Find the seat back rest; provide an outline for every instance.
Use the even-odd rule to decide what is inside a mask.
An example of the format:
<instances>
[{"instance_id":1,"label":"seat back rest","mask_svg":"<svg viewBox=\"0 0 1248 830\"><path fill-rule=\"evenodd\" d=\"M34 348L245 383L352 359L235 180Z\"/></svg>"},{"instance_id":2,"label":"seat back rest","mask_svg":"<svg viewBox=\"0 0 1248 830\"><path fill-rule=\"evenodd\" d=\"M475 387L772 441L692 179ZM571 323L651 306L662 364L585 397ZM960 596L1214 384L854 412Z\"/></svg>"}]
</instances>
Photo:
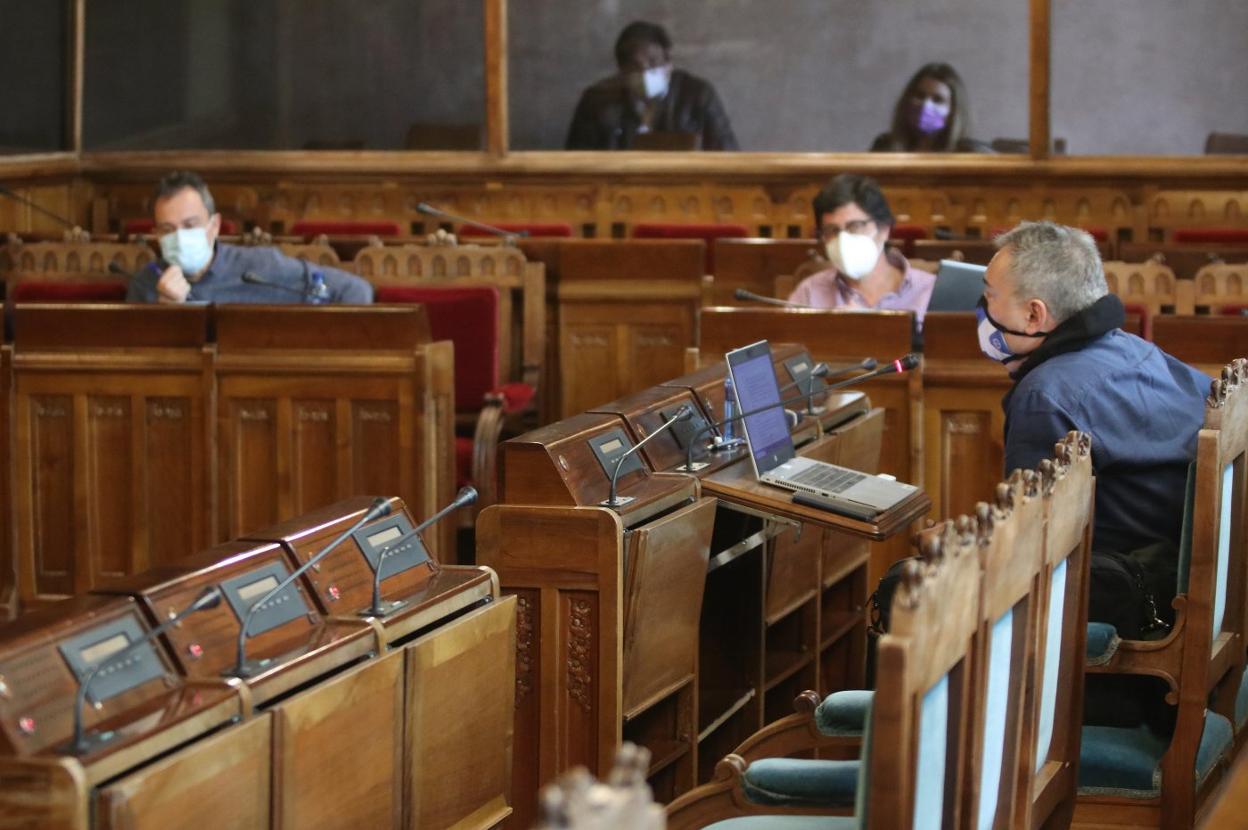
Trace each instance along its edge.
<instances>
[{"instance_id":1,"label":"seat back rest","mask_svg":"<svg viewBox=\"0 0 1248 830\"><path fill-rule=\"evenodd\" d=\"M975 708L971 696L976 661L975 650L980 614L980 574L977 550L983 539L974 518L963 516L922 532L919 542L921 557L906 564L893 602L892 629L880 641L878 655L878 689L874 699L871 723L872 736L865 781L860 782L861 802L860 817L866 827L946 827L959 826L963 772L968 766L968 741L974 717L984 718L984 707Z\"/></svg>"}]
</instances>

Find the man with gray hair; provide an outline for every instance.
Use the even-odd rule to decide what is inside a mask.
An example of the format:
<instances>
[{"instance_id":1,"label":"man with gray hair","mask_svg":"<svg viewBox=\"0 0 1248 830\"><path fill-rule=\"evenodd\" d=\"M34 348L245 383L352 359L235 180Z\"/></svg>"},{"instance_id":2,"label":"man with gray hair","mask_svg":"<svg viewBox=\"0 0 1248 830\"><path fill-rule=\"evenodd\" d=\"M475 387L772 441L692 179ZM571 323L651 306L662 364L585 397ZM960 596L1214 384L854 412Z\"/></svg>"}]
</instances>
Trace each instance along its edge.
<instances>
[{"instance_id":1,"label":"man with gray hair","mask_svg":"<svg viewBox=\"0 0 1248 830\"><path fill-rule=\"evenodd\" d=\"M372 288L368 282L350 273L286 256L274 247L238 246L218 242L221 219L207 186L197 174L180 170L163 177L156 187L154 202L155 231L161 248L161 260L133 276L126 299L133 302L187 303L191 302L288 304L293 303L372 303Z\"/></svg>"},{"instance_id":2,"label":"man with gray hair","mask_svg":"<svg viewBox=\"0 0 1248 830\"><path fill-rule=\"evenodd\" d=\"M1054 444L1072 429L1090 434L1096 489L1089 619L1115 624L1123 638L1141 638L1171 623L1188 467L1193 458L1211 379L1122 328L1126 313L1120 300L1108 291L1100 255L1089 233L1048 222L1024 222L996 239L998 248L985 273L985 291L978 308L980 346L987 356L1008 366L1014 385L1002 400L1005 417L1005 471L1033 467L1053 453ZM1084 722L1121 726L1147 721L1160 732L1171 728L1172 711L1147 681L1135 684L1089 680Z\"/></svg>"}]
</instances>

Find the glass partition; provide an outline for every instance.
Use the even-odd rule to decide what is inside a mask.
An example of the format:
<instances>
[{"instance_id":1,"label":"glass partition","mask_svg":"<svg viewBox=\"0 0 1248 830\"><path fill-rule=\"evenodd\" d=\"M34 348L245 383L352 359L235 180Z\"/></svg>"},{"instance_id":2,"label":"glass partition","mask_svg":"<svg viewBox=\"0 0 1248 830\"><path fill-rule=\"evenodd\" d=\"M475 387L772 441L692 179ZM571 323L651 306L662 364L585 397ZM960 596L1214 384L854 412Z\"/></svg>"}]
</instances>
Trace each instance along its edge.
<instances>
[{"instance_id":1,"label":"glass partition","mask_svg":"<svg viewBox=\"0 0 1248 830\"><path fill-rule=\"evenodd\" d=\"M762 3L752 0L508 0L508 33L511 148L521 150L575 148L690 149L683 136L704 149L738 148L744 151L866 151L892 129L895 110L910 77L925 63L951 63L962 80L969 125L948 94L955 81L936 91L923 117L923 94L901 107L905 135L879 141L895 149L940 149L941 141L914 139L922 134L945 139L958 123L961 136L945 143L961 150L986 151L994 139L1021 140L1025 152L1028 132L1028 6L1026 0L928 0L921 4L809 0ZM672 72L647 79L644 70L661 58L636 51L634 37L625 46L635 71L620 76L615 51L617 38L629 23L640 20L660 24L669 39ZM725 120L735 141L722 141Z\"/></svg>"},{"instance_id":2,"label":"glass partition","mask_svg":"<svg viewBox=\"0 0 1248 830\"><path fill-rule=\"evenodd\" d=\"M481 2L445 0L195 0L88 0L85 39L84 140L85 149L482 149L484 132L483 15Z\"/></svg>"},{"instance_id":3,"label":"glass partition","mask_svg":"<svg viewBox=\"0 0 1248 830\"><path fill-rule=\"evenodd\" d=\"M26 0L0 0L0 98L5 110L0 122L0 155L68 150L68 100L70 53L70 4L64 0L45 0L41 2Z\"/></svg>"},{"instance_id":4,"label":"glass partition","mask_svg":"<svg viewBox=\"0 0 1248 830\"><path fill-rule=\"evenodd\" d=\"M1248 153L1248 99L1243 86L1248 74L1248 5L1238 0L1192 0L1173 4L1158 0L1102 0L1092 3L1058 0L1053 5L1051 131L1056 141L1064 141L1072 155L1196 155L1205 152L1211 135L1222 135L1222 146L1233 150L1235 135L1239 138L1238 153Z\"/></svg>"}]
</instances>

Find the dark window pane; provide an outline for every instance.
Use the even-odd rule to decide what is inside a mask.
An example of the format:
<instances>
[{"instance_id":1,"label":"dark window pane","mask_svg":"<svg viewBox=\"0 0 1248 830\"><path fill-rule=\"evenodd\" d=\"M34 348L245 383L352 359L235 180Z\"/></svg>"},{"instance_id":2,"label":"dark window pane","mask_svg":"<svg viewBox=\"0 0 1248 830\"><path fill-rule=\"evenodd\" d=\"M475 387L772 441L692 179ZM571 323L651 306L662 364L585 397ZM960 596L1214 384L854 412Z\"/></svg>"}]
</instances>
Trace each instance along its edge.
<instances>
[{"instance_id":1,"label":"dark window pane","mask_svg":"<svg viewBox=\"0 0 1248 830\"><path fill-rule=\"evenodd\" d=\"M1248 67L1248 5L1238 0L1187 0L1183 3L1131 0L1100 0L1094 4L1064 0L1054 4L1052 27L1052 132L1055 138L1066 138L1071 155L1194 155L1204 153L1209 135L1216 133L1248 141L1248 98L1243 89Z\"/></svg>"},{"instance_id":2,"label":"dark window pane","mask_svg":"<svg viewBox=\"0 0 1248 830\"><path fill-rule=\"evenodd\" d=\"M584 90L618 73L613 45L625 26L638 20L660 24L670 36L672 65L712 84L742 151L866 151L890 128L896 103L911 76L925 63L951 63L964 82L971 125L954 144L967 151L984 151L997 138L1026 140L1028 133L1028 3L1022 0L925 0L921 3L875 3L858 0L714 0L508 0L509 78L511 146L516 149L563 149ZM598 126L577 134L587 143L629 144L615 136L635 134L620 95L604 94L601 86L587 113ZM684 128L701 122L687 118L672 131L689 134ZM654 123L676 121L665 116Z\"/></svg>"},{"instance_id":3,"label":"dark window pane","mask_svg":"<svg viewBox=\"0 0 1248 830\"><path fill-rule=\"evenodd\" d=\"M0 100L5 108L0 123L0 153L22 153L67 150L67 116L69 3L59 0L0 0Z\"/></svg>"},{"instance_id":4,"label":"dark window pane","mask_svg":"<svg viewBox=\"0 0 1248 830\"><path fill-rule=\"evenodd\" d=\"M410 142L424 148L478 149L484 133L483 20L481 3L444 0L138 0L90 0L87 7L84 142L89 149L402 149Z\"/></svg>"}]
</instances>

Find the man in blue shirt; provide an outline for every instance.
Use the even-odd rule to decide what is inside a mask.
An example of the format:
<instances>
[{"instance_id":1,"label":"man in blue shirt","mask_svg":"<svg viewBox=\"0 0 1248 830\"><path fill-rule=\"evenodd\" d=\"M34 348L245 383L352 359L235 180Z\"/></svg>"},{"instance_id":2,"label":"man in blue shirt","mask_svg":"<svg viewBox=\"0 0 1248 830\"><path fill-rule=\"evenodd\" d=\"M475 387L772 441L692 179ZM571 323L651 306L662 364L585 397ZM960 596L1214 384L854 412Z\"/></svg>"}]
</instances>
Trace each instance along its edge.
<instances>
[{"instance_id":1,"label":"man in blue shirt","mask_svg":"<svg viewBox=\"0 0 1248 830\"><path fill-rule=\"evenodd\" d=\"M184 303L189 302L286 304L295 303L334 303L363 304L372 303L372 287L367 281L346 272L286 256L275 248L232 245L218 242L221 219L208 188L197 174L177 171L163 178L157 186L154 207L155 230L160 242L162 260L135 275L130 284L126 299L136 302Z\"/></svg>"},{"instance_id":2,"label":"man in blue shirt","mask_svg":"<svg viewBox=\"0 0 1248 830\"><path fill-rule=\"evenodd\" d=\"M1052 456L1054 444L1071 429L1091 435L1093 468L1096 479L1092 576L1089 595L1089 619L1114 623L1127 638L1148 635L1151 610L1147 595L1136 609L1128 583L1134 583L1156 603L1156 616L1171 620L1188 467L1194 456L1211 379L1121 328L1126 316L1121 301L1109 291L1095 241L1084 231L1047 222L1025 222L996 239L999 249L985 273L985 291L978 310L980 344L985 354L1008 365L1014 385L1005 397L1005 469L1035 468L1039 461ZM1167 708L1148 682L1090 679L1084 721L1124 726L1144 719L1166 730Z\"/></svg>"}]
</instances>

